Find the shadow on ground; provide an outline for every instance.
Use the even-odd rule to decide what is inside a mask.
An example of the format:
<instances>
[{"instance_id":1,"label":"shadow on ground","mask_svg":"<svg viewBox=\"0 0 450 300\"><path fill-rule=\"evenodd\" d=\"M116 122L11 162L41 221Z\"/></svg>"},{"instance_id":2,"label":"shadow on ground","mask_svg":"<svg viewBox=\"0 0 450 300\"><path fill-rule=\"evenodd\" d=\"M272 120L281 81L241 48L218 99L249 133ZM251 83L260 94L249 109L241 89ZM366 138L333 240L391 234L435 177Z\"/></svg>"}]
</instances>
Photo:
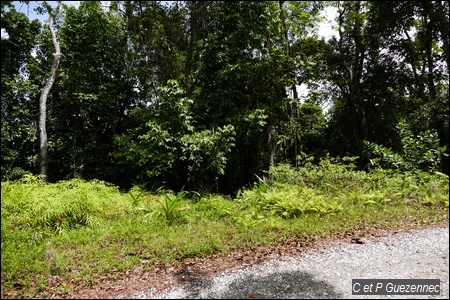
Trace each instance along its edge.
<instances>
[{"instance_id":1,"label":"shadow on ground","mask_svg":"<svg viewBox=\"0 0 450 300\"><path fill-rule=\"evenodd\" d=\"M213 280L202 280L191 282L184 287L187 299L211 298L230 299L284 299L288 298L305 299L330 299L343 298L343 295L335 291L333 286L323 281L316 280L313 276L305 272L293 271L287 272L275 273L262 277L250 275L244 277L240 276L236 281L229 283L226 290L215 290Z\"/></svg>"}]
</instances>

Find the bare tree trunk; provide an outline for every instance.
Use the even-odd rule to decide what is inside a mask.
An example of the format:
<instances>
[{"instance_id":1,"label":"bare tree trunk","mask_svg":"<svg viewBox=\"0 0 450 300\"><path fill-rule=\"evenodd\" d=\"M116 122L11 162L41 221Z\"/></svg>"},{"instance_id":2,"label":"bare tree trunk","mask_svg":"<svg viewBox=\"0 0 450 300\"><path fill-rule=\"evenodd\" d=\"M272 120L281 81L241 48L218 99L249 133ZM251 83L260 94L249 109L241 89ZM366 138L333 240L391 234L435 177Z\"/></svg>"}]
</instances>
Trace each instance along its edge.
<instances>
[{"instance_id":1,"label":"bare tree trunk","mask_svg":"<svg viewBox=\"0 0 450 300\"><path fill-rule=\"evenodd\" d=\"M269 154L269 160L270 166L274 166L275 165L276 145L274 145L273 135L272 128L273 130L273 125L270 125L266 126L266 147Z\"/></svg>"},{"instance_id":2,"label":"bare tree trunk","mask_svg":"<svg viewBox=\"0 0 450 300\"><path fill-rule=\"evenodd\" d=\"M52 40L55 48L54 59L50 71L50 75L45 85L42 89L39 101L39 142L40 140L39 149L39 160L40 174L43 175L45 182L47 179L47 161L48 163L47 155L48 141L46 127L47 107L46 107L48 95L54 82L57 69L58 68L61 56L60 46L53 28L53 24L57 15L58 15L61 3L61 1L58 1L56 9L49 13L49 28L52 36Z\"/></svg>"}]
</instances>

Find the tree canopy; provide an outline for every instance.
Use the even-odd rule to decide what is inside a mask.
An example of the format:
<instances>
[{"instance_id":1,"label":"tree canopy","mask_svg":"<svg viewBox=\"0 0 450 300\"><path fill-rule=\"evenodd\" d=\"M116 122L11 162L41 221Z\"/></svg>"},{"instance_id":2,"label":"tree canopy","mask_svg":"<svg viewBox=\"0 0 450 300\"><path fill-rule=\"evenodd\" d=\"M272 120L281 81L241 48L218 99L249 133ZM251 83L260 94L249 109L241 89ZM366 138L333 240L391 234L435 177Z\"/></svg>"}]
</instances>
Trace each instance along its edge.
<instances>
[{"instance_id":1,"label":"tree canopy","mask_svg":"<svg viewBox=\"0 0 450 300\"><path fill-rule=\"evenodd\" d=\"M100 1L81 1L78 7L63 5L54 26L63 54L47 101L48 179L54 181L76 177L103 180L127 188L140 183L148 188L163 186L177 191L185 187L193 190L233 194L240 188L253 182L272 165L286 163L297 166L305 154L317 159L329 155L336 157L357 156L360 169L368 168L375 157L393 163L385 156L396 152L411 166L448 173L449 122L448 83L449 48L448 43L449 1L175 1L169 5L159 1L111 1L107 7ZM2 180L17 178L27 172L39 173L39 146L38 125L39 96L52 64L54 50L48 25L17 11L10 1L1 1L1 29L6 32L1 41L1 170ZM326 8L335 11L336 34L327 40L318 36L317 31ZM309 92L302 95L298 86L306 87Z\"/></svg>"}]
</instances>

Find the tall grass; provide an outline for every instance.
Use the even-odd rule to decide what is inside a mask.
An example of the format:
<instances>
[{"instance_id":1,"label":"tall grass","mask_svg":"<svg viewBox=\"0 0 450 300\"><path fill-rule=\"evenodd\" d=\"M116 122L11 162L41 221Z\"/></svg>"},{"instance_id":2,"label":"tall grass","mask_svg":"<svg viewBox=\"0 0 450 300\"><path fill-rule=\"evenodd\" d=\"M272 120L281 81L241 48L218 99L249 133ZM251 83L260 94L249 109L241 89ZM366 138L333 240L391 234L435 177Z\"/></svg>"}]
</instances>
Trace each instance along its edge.
<instances>
[{"instance_id":1,"label":"tall grass","mask_svg":"<svg viewBox=\"0 0 450 300\"><path fill-rule=\"evenodd\" d=\"M97 180L89 181L75 179L49 184L32 175L26 175L21 180L1 182L1 250L2 298L33 297L48 290L48 278L57 278L61 283L59 290L52 292L61 295L69 291L64 282L96 285L101 277L117 278L118 274L136 266L150 269L156 264L167 264L183 258L222 253L245 247L278 242L292 235L325 235L375 226L406 226L407 222L428 224L448 218L448 176L438 173L402 173L378 169L367 172L354 170L351 157L340 161L324 160L318 165L307 162L299 170L283 164L271 168L267 175L259 180L250 188L241 190L235 199L219 195L205 195L194 200L185 192L158 191L151 193L134 186L129 192L120 192L117 187Z\"/></svg>"}]
</instances>

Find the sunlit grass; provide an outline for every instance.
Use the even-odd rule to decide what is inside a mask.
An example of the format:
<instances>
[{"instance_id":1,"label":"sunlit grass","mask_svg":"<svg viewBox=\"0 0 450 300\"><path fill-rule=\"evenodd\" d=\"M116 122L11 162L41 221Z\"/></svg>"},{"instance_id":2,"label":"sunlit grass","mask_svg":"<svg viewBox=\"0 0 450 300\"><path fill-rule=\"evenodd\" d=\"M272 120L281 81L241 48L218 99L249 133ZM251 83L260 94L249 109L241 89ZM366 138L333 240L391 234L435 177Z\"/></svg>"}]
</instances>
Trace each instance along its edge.
<instances>
[{"instance_id":1,"label":"sunlit grass","mask_svg":"<svg viewBox=\"0 0 450 300\"><path fill-rule=\"evenodd\" d=\"M82 283L87 286L94 286L102 278L116 279L120 273L137 266L150 269L157 264L167 265L180 259L228 252L246 247L280 242L291 236L325 236L382 226L396 228L408 227L412 224L437 224L448 216L448 177L442 174L414 173L404 174L378 169L369 173L353 170L352 164L334 163L327 160L318 165L307 164L298 170L282 165L273 168L250 189L242 190L235 199L218 195L198 195L186 192L158 191L152 194L135 187L127 193L121 192L115 187L100 181L84 181L75 179L47 185L31 174L15 182L1 182L1 208L2 298L30 297L47 288L47 281L50 276L58 276L62 282ZM69 287L63 285L61 293Z\"/></svg>"}]
</instances>

